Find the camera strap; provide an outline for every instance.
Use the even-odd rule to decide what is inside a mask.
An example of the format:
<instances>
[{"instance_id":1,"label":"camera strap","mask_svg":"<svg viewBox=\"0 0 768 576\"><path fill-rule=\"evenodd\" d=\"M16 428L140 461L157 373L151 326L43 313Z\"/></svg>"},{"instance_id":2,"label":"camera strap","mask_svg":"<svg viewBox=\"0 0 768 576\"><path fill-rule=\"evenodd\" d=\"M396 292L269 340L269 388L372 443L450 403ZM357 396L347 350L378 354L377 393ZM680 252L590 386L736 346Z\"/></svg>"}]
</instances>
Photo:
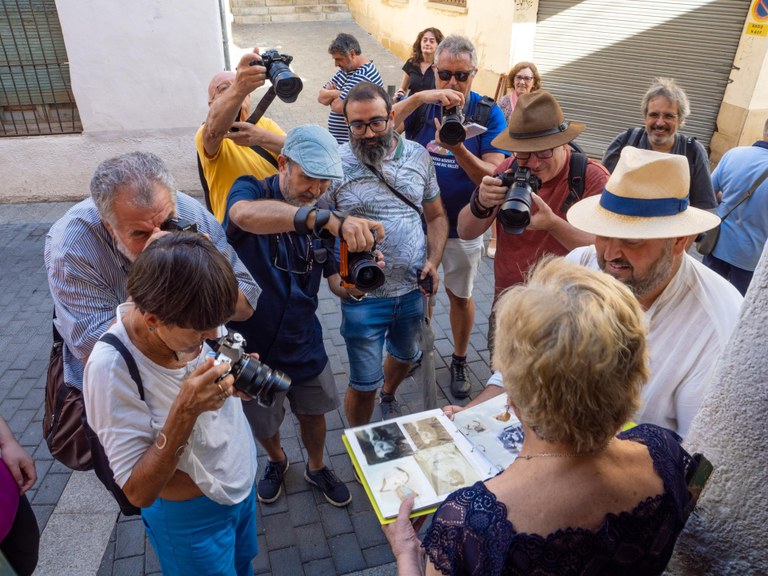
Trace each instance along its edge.
<instances>
[{"instance_id":1,"label":"camera strap","mask_svg":"<svg viewBox=\"0 0 768 576\"><path fill-rule=\"evenodd\" d=\"M388 183L382 173L373 166L369 164L364 164L380 181L386 185L393 194L410 207L418 213L421 218L422 216L422 210L416 206L416 205L397 190L393 186Z\"/></svg>"}]
</instances>

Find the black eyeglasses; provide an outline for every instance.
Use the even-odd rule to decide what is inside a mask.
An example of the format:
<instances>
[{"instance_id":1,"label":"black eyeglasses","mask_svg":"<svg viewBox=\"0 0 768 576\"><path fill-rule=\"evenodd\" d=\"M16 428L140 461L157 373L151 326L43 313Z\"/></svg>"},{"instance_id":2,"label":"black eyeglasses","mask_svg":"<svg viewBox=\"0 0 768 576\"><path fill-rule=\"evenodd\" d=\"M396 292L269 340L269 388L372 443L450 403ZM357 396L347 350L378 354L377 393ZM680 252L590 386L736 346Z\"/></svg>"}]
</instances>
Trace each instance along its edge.
<instances>
[{"instance_id":1,"label":"black eyeglasses","mask_svg":"<svg viewBox=\"0 0 768 576\"><path fill-rule=\"evenodd\" d=\"M305 275L311 272L315 263L322 266L326 263L328 255L327 249L322 246L315 246L312 240L305 237L300 237L293 233L279 233L271 237L272 264L279 270L301 275Z\"/></svg>"},{"instance_id":2,"label":"black eyeglasses","mask_svg":"<svg viewBox=\"0 0 768 576\"><path fill-rule=\"evenodd\" d=\"M519 160L529 160L533 156L539 159L548 159L553 157L553 149L549 149L536 152L516 152L515 157Z\"/></svg>"},{"instance_id":3,"label":"black eyeglasses","mask_svg":"<svg viewBox=\"0 0 768 576\"><path fill-rule=\"evenodd\" d=\"M376 117L368 122L358 121L353 121L348 123L348 126L350 133L357 136L364 135L369 126L373 133L379 133L385 130L389 121L389 117Z\"/></svg>"},{"instance_id":4,"label":"black eyeglasses","mask_svg":"<svg viewBox=\"0 0 768 576\"><path fill-rule=\"evenodd\" d=\"M451 77L455 77L458 82L463 82L467 81L472 74L473 74L474 70L466 71L453 72L446 70L438 70L437 73L438 77L443 81L449 81Z\"/></svg>"}]
</instances>

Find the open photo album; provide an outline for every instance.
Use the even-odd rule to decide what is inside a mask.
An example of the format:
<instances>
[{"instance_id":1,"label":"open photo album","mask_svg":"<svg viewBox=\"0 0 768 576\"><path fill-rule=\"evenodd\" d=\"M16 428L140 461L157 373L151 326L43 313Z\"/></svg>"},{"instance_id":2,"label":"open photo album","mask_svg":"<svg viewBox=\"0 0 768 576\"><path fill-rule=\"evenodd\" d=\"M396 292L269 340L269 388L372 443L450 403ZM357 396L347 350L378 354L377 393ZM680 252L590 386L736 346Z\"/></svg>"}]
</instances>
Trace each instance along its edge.
<instances>
[{"instance_id":1,"label":"open photo album","mask_svg":"<svg viewBox=\"0 0 768 576\"><path fill-rule=\"evenodd\" d=\"M523 430L518 420L507 406L506 393L495 398L458 413L452 422L440 409L431 410L345 430L343 440L357 473L382 524L390 523L397 516L400 504L409 494L415 496L414 517L433 512L446 496L455 490L487 479L506 469L518 455L523 439Z\"/></svg>"}]
</instances>

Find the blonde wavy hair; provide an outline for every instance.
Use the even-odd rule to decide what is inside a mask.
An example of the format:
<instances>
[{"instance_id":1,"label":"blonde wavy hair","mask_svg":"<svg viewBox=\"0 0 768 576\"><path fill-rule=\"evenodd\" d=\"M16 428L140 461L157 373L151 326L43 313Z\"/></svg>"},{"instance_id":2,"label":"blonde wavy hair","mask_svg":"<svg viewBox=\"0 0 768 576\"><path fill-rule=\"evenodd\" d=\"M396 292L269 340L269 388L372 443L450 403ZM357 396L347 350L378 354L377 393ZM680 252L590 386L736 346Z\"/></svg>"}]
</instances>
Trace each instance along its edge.
<instances>
[{"instance_id":1,"label":"blonde wavy hair","mask_svg":"<svg viewBox=\"0 0 768 576\"><path fill-rule=\"evenodd\" d=\"M567 262L562 258L545 258L532 270L526 284L512 287L501 296L496 306L496 345L493 368L502 372L509 397L518 409L520 418L539 437L547 441L568 443L577 451L592 451L603 447L633 415L639 407L641 389L648 377L646 335L642 309L628 288L609 275Z\"/></svg>"}]
</instances>

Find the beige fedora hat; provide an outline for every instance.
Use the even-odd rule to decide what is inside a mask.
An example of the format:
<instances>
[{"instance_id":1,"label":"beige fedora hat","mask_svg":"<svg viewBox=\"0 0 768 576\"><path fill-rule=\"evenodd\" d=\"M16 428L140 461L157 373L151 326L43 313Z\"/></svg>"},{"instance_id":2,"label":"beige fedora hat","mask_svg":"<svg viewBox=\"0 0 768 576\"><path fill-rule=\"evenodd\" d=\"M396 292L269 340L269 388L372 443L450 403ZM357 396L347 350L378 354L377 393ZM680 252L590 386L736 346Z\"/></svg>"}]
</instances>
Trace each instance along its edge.
<instances>
[{"instance_id":1,"label":"beige fedora hat","mask_svg":"<svg viewBox=\"0 0 768 576\"><path fill-rule=\"evenodd\" d=\"M573 205L567 213L567 219L575 228L608 238L639 239L670 238L697 234L716 227L720 222L720 218L714 214L689 206L688 197L690 178L690 169L686 156L663 153L626 146L622 151L620 158L603 194L586 198Z\"/></svg>"},{"instance_id":2,"label":"beige fedora hat","mask_svg":"<svg viewBox=\"0 0 768 576\"><path fill-rule=\"evenodd\" d=\"M520 96L510 117L507 131L499 134L492 142L492 146L513 152L533 152L550 149L568 143L577 137L587 126L582 123L565 121L561 107L553 95L546 91L540 90Z\"/></svg>"}]
</instances>

